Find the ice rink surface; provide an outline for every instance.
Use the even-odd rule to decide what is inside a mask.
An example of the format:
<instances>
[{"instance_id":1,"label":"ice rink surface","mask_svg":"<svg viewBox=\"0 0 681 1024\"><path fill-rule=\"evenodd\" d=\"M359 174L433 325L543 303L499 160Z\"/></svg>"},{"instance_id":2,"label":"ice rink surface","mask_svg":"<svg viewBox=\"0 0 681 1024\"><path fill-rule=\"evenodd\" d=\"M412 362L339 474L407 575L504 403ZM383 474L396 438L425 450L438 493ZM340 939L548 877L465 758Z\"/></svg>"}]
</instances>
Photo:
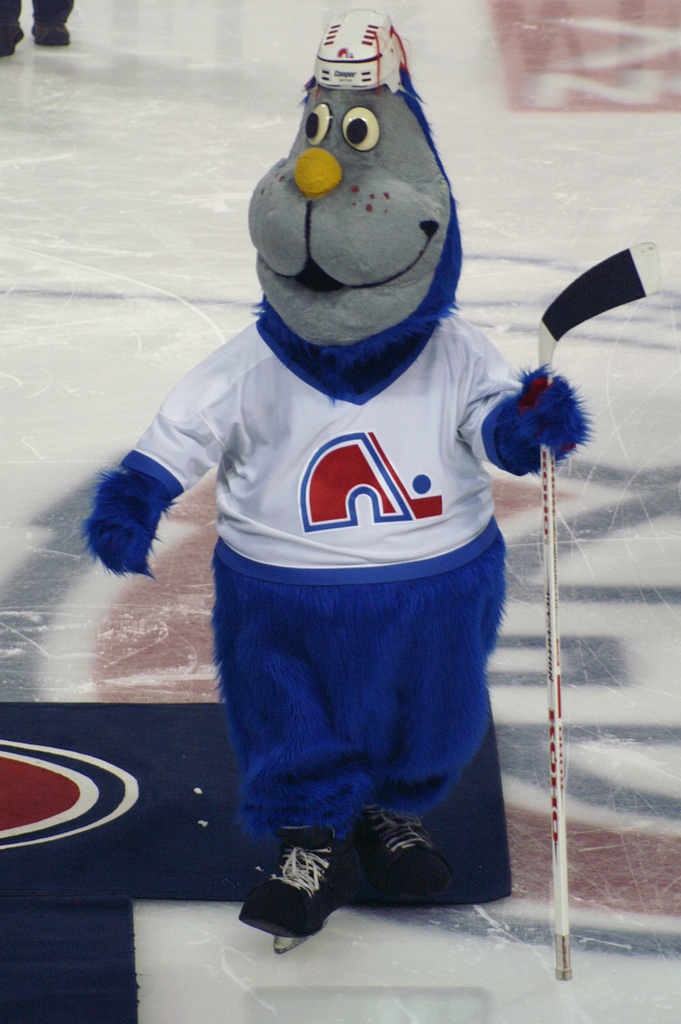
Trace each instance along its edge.
<instances>
[{"instance_id":1,"label":"ice rink surface","mask_svg":"<svg viewBox=\"0 0 681 1024\"><path fill-rule=\"evenodd\" d=\"M481 907L339 911L321 935L284 957L274 957L268 938L237 923L238 905L139 903L135 920L141 1024L452 1024L596 1024L672 1024L681 1016L681 366L677 328L681 307L681 3L677 0L567 0L545 4L528 0L394 0L385 10L410 46L411 68L459 205L465 256L458 305L519 368L536 362L536 326L544 308L572 278L605 256L639 242L654 241L660 249L664 280L659 296L609 313L571 333L558 347L555 365L579 385L595 417L595 442L559 475L561 621L564 655L574 980L554 981L551 931L548 766L538 485L498 479L500 519L509 545L510 608L490 676L506 793L515 883L511 899ZM249 322L260 293L246 224L249 196L262 174L290 149L320 34L337 8L303 0L77 0L68 50L38 50L30 39L30 4L24 4L24 39L13 58L0 60L0 496L0 663L3 701L213 701L209 643L211 486L190 495L164 530L156 583L113 580L84 557L78 529L95 472L128 452L178 378Z\"/></svg>"}]
</instances>

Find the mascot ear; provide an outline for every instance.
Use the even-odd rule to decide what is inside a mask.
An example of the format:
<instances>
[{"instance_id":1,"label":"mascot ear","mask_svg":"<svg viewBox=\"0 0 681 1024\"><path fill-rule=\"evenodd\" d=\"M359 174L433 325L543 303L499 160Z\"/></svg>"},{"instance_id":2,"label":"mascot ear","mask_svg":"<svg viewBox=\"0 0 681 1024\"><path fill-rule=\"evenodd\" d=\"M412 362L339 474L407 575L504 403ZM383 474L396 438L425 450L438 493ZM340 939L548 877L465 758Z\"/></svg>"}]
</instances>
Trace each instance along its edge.
<instances>
[{"instance_id":1,"label":"mascot ear","mask_svg":"<svg viewBox=\"0 0 681 1024\"><path fill-rule=\"evenodd\" d=\"M591 435L591 425L581 399L565 378L556 375L550 383L546 368L522 374L520 392L502 401L497 411L494 438L497 455L503 468L516 475L540 471L540 448L544 444L550 448L557 462L562 461L575 447L587 444Z\"/></svg>"},{"instance_id":2,"label":"mascot ear","mask_svg":"<svg viewBox=\"0 0 681 1024\"><path fill-rule=\"evenodd\" d=\"M91 515L84 524L84 535L90 553L97 558L112 572L119 575L133 573L153 576L147 562L161 516L171 508L173 500L164 485L159 481L138 471L122 467L115 470L102 473L96 491Z\"/></svg>"}]
</instances>

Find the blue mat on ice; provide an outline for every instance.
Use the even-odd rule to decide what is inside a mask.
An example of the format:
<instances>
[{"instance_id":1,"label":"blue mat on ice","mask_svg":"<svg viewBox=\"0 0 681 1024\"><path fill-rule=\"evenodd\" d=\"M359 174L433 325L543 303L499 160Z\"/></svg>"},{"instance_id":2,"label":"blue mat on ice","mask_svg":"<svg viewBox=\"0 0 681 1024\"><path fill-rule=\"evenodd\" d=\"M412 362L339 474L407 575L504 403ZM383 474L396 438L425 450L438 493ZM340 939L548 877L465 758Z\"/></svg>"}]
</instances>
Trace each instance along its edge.
<instances>
[{"instance_id":1,"label":"blue mat on ice","mask_svg":"<svg viewBox=\"0 0 681 1024\"><path fill-rule=\"evenodd\" d=\"M137 1024L137 987L134 964L134 950L131 903L124 899L69 899L48 897L1 897L0 902L0 1021L4 1024Z\"/></svg>"},{"instance_id":2,"label":"blue mat on ice","mask_svg":"<svg viewBox=\"0 0 681 1024\"><path fill-rule=\"evenodd\" d=\"M236 821L238 778L220 706L209 704L153 705L45 704L0 704L0 895L121 896L129 898L239 901L275 866L276 844L254 842L245 837ZM452 864L454 880L452 887L433 902L448 904L487 902L511 893L509 858L495 737L491 726L479 752L446 802L423 819ZM383 898L366 884L356 898L359 903L384 903Z\"/></svg>"}]
</instances>

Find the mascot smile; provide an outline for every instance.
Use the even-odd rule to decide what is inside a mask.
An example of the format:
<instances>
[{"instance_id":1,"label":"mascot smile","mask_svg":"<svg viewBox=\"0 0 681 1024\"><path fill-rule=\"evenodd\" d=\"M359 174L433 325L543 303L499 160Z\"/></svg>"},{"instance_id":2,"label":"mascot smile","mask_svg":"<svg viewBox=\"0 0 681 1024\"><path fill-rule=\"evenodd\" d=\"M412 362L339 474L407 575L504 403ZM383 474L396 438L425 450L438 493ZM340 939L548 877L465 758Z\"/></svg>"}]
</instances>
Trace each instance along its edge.
<instances>
[{"instance_id":1,"label":"mascot smile","mask_svg":"<svg viewBox=\"0 0 681 1024\"><path fill-rule=\"evenodd\" d=\"M241 773L241 822L255 835L276 833L282 844L277 872L246 898L240 920L275 936L275 948L286 949L320 930L329 913L353 899L361 874L391 900L427 901L451 886L451 869L418 817L443 800L491 726L485 668L500 629L504 603L504 543L495 520L488 462L516 475L538 471L542 443L560 460L589 437L587 418L570 384L558 375L550 382L543 368L517 375L482 333L455 310L462 249L452 191L411 80L402 43L388 17L363 9L333 20L321 42L293 149L259 181L250 203L249 224L263 296L256 320L184 377L121 466L102 474L86 529L88 547L113 573L146 572L159 520L180 494L217 466L214 635L220 691Z\"/></svg>"}]
</instances>

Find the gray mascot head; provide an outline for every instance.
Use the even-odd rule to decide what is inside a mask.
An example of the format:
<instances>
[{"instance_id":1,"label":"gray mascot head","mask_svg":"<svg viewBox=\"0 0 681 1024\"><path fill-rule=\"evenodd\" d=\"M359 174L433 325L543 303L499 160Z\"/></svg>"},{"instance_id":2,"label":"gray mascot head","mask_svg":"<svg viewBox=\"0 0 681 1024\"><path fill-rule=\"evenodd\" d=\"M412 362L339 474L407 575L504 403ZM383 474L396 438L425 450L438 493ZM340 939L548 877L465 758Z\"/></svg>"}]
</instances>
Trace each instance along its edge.
<instances>
[{"instance_id":1,"label":"gray mascot head","mask_svg":"<svg viewBox=\"0 0 681 1024\"><path fill-rule=\"evenodd\" d=\"M408 74L403 46L388 17L363 9L334 20L325 33L317 55L314 78L309 83L302 122L289 156L275 164L256 187L250 206L249 228L257 253L257 271L266 299L292 333L319 346L350 345L388 331L412 317L441 315L453 305L461 258L458 226L450 187Z\"/></svg>"}]
</instances>

